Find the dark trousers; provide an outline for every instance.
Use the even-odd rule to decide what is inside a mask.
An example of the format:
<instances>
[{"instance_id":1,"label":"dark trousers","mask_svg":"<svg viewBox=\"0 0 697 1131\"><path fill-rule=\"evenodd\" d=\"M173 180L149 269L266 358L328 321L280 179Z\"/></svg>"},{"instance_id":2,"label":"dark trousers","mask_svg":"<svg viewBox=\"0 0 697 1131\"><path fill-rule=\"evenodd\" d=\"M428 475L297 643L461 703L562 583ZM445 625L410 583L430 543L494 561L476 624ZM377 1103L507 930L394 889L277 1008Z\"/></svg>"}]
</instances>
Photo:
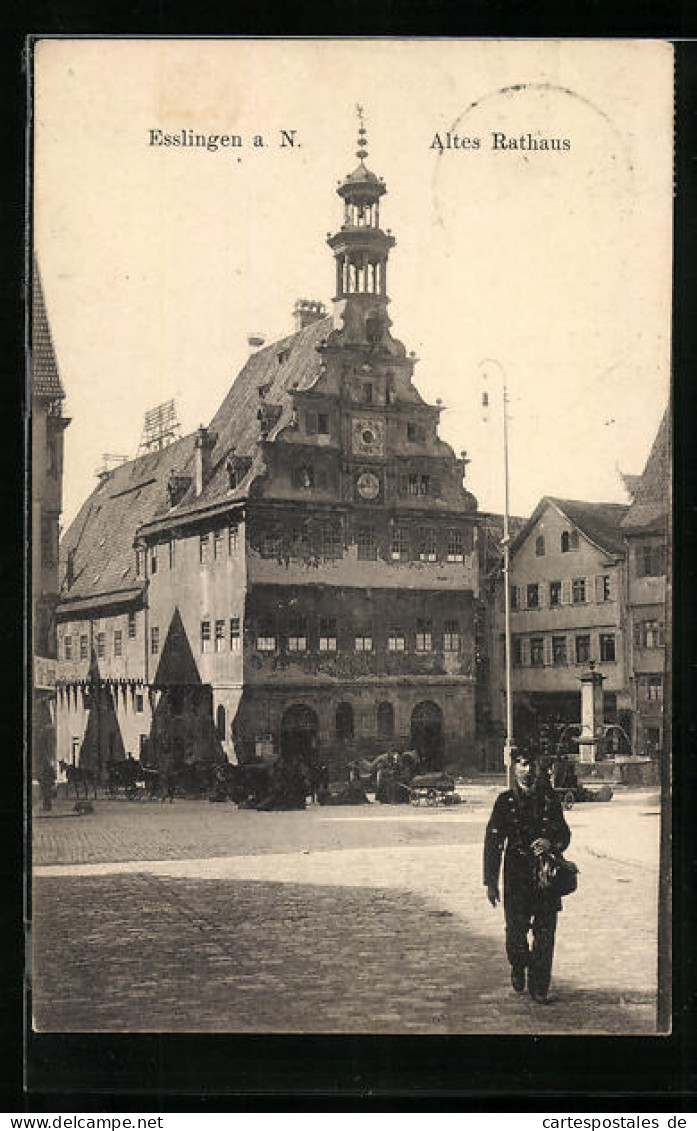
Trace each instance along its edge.
<instances>
[{"instance_id":1,"label":"dark trousers","mask_svg":"<svg viewBox=\"0 0 697 1131\"><path fill-rule=\"evenodd\" d=\"M528 985L532 991L542 994L547 993L550 984L557 916L557 910L538 901L528 902L509 901L505 908L506 940L506 951L510 966L519 968L528 967ZM531 951L528 941L528 933L531 929L533 941Z\"/></svg>"}]
</instances>

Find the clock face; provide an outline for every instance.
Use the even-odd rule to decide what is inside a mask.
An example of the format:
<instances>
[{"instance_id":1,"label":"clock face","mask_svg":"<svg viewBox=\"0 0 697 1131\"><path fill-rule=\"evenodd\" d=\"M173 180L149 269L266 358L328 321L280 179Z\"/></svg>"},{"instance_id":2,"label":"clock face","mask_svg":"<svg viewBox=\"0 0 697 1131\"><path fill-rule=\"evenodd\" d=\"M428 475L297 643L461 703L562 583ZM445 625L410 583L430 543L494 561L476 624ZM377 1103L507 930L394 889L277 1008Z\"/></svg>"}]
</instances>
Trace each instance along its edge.
<instances>
[{"instance_id":1,"label":"clock face","mask_svg":"<svg viewBox=\"0 0 697 1131\"><path fill-rule=\"evenodd\" d=\"M355 454L378 456L384 455L384 421L366 418L355 418L352 427L353 449Z\"/></svg>"},{"instance_id":2,"label":"clock face","mask_svg":"<svg viewBox=\"0 0 697 1131\"><path fill-rule=\"evenodd\" d=\"M380 482L377 476L370 472L363 472L358 477L356 481L356 486L359 494L363 499L372 500L378 497L380 490Z\"/></svg>"}]
</instances>

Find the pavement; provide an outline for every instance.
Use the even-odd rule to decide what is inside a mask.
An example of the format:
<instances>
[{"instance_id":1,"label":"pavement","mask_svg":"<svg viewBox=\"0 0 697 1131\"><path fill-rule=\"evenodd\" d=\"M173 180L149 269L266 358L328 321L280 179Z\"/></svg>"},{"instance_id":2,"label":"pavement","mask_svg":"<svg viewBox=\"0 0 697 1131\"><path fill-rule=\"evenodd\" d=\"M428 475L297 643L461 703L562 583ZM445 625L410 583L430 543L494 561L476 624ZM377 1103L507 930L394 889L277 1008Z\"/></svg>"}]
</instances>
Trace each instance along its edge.
<instances>
[{"instance_id":1,"label":"pavement","mask_svg":"<svg viewBox=\"0 0 697 1131\"><path fill-rule=\"evenodd\" d=\"M302 812L258 813L203 801L152 802L98 799L93 813L79 817L65 800L33 819L33 1002L34 1028L43 1032L538 1033L653 1034L655 1026L659 806L656 790L619 790L610 804L578 804L566 815L573 833L568 855L580 866L579 890L565 901L557 932L552 1004L542 1007L511 991L503 946L503 913L488 906L480 879L483 830L499 785L470 783L462 787L463 805L441 808L403 806L311 807Z\"/></svg>"}]
</instances>

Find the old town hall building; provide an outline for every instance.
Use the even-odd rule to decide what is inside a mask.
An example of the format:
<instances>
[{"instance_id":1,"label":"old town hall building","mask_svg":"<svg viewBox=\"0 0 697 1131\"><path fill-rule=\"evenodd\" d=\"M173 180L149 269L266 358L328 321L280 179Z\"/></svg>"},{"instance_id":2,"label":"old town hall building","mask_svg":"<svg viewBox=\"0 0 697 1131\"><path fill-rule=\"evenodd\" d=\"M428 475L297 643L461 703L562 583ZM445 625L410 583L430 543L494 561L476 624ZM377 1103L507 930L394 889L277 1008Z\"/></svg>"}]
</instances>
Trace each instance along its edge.
<instances>
[{"instance_id":1,"label":"old town hall building","mask_svg":"<svg viewBox=\"0 0 697 1131\"><path fill-rule=\"evenodd\" d=\"M132 753L153 765L224 757L239 762L300 752L306 760L322 758L339 777L353 758L396 748L418 748L427 766L465 766L474 760L474 606L478 596L477 501L463 486L464 464L438 436L440 407L425 403L412 382L416 359L390 332L387 261L395 239L381 227L380 208L387 186L365 166L365 133L361 131L357 168L339 184L343 223L327 241L334 257L336 280L332 314L319 302L298 301L293 334L252 353L208 427L104 473L63 538L59 636L58 757L105 771L107 762Z\"/></svg>"}]
</instances>

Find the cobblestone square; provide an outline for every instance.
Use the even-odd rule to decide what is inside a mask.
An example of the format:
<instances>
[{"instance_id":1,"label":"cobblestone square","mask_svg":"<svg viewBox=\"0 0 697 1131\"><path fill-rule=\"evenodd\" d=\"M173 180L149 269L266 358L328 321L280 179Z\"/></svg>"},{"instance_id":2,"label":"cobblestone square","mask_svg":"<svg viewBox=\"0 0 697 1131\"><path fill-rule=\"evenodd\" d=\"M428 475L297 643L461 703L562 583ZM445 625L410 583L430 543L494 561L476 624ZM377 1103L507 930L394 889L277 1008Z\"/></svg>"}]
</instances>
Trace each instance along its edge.
<instances>
[{"instance_id":1,"label":"cobblestone square","mask_svg":"<svg viewBox=\"0 0 697 1131\"><path fill-rule=\"evenodd\" d=\"M655 791L619 791L611 804L577 805L568 815L573 837L568 855L581 867L579 891L566 900L558 929L552 1004L543 1008L511 991L503 945L503 914L487 905L481 881L481 845L496 786L464 788L465 804L450 809L372 806L277 813L242 811L231 805L177 800L173 805L98 799L94 813L79 818L62 799L50 814L35 814L33 833L33 1016L37 1031L111 1032L582 1033L655 1033L658 808Z\"/></svg>"}]
</instances>

